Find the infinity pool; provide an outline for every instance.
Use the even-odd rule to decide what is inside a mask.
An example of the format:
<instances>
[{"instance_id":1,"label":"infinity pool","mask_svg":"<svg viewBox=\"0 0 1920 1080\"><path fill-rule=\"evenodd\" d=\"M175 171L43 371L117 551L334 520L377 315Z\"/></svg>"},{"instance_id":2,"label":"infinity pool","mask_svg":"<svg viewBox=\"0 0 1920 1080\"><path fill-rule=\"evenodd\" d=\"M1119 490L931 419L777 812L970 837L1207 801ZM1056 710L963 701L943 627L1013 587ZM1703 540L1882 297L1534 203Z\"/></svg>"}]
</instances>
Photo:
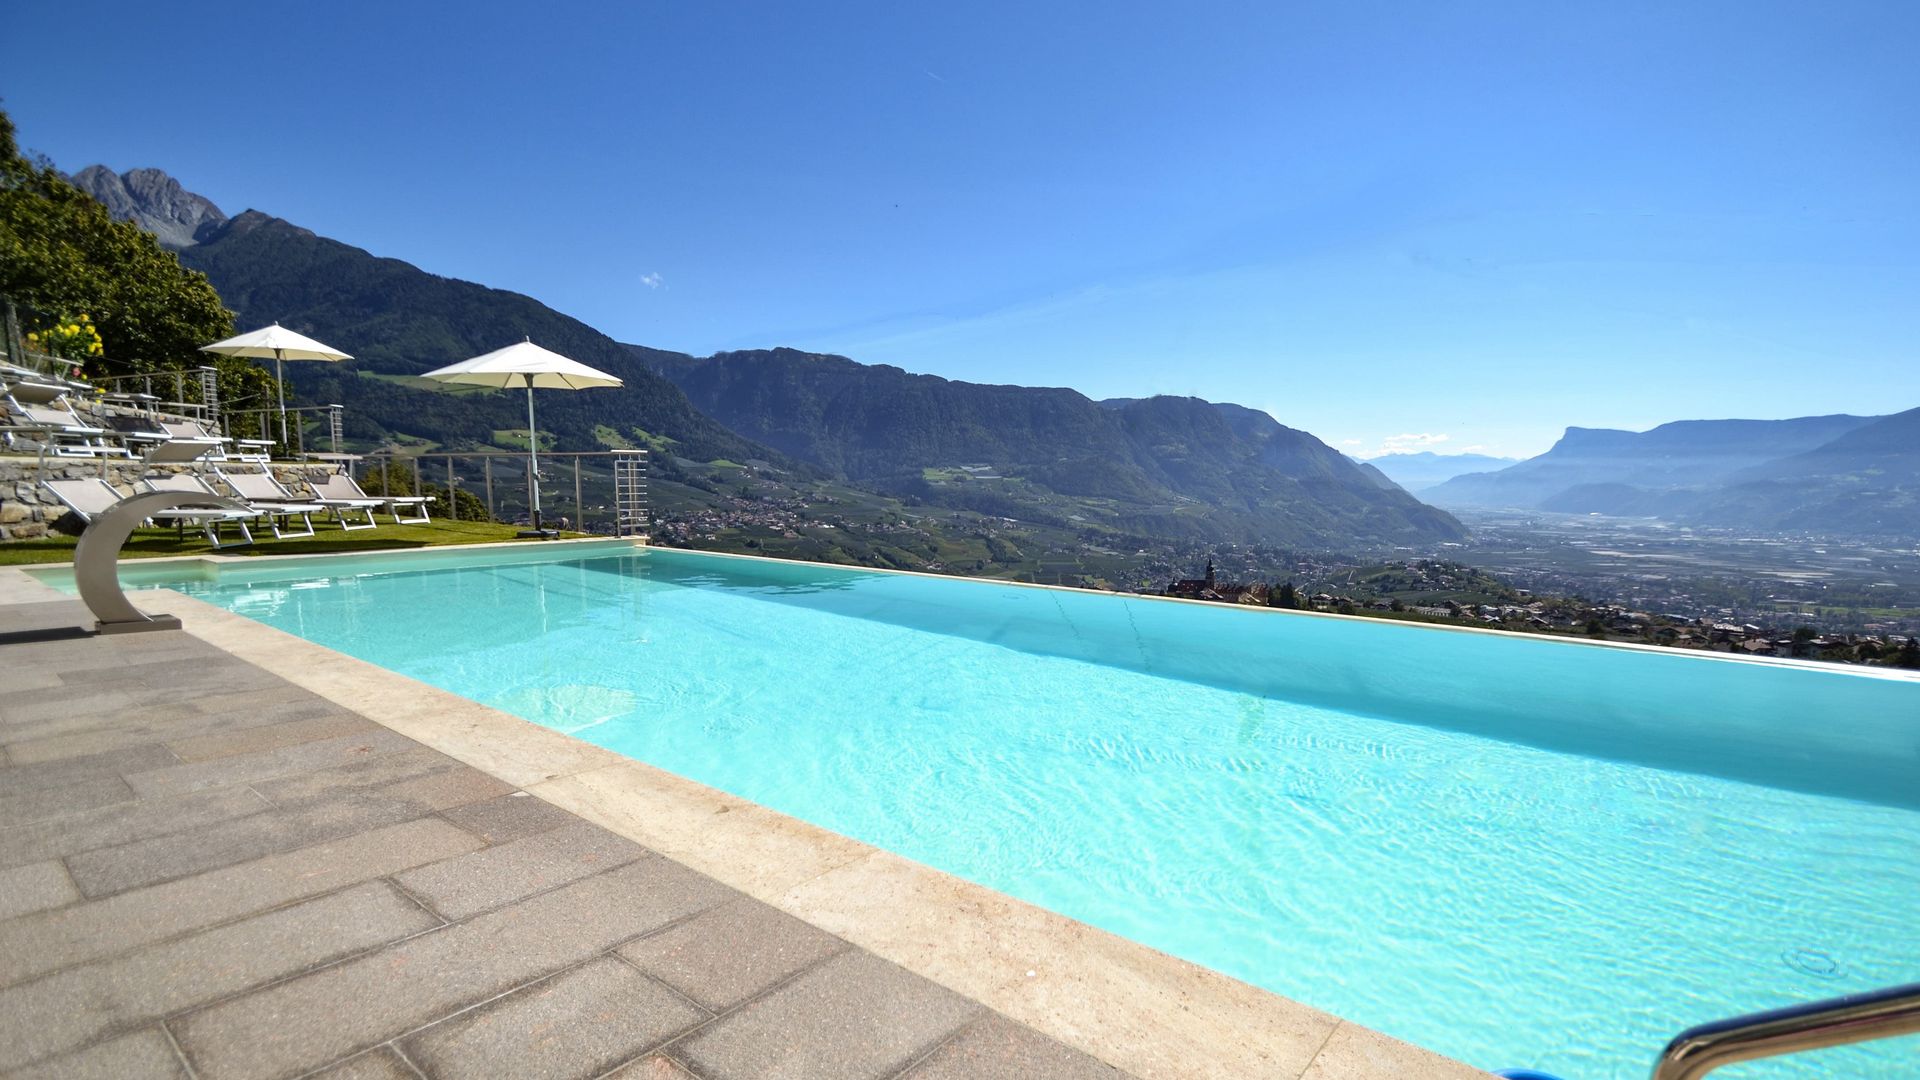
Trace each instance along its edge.
<instances>
[{"instance_id":1,"label":"infinity pool","mask_svg":"<svg viewBox=\"0 0 1920 1080\"><path fill-rule=\"evenodd\" d=\"M524 554L223 567L216 579L164 583L292 633L970 879L1488 1069L1530 1065L1576 1080L1641 1080L1662 1044L1682 1027L1726 1015L1920 979L1920 680L1377 623L658 550L527 562ZM1723 1070L1728 1078L1920 1076L1920 1040L1911 1038Z\"/></svg>"}]
</instances>

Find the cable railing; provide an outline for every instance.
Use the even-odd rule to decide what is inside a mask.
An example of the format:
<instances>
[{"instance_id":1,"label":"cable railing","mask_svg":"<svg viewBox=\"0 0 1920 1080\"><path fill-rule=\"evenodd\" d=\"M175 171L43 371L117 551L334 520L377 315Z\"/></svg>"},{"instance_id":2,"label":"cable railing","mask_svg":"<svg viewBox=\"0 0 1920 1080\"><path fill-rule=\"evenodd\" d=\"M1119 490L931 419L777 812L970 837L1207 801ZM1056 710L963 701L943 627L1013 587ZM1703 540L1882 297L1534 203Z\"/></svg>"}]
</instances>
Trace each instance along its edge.
<instances>
[{"instance_id":1,"label":"cable railing","mask_svg":"<svg viewBox=\"0 0 1920 1080\"><path fill-rule=\"evenodd\" d=\"M363 487L370 494L435 494L441 496L435 512L438 517L460 519L482 508L488 520L532 523L534 477L526 454L514 451L404 453L387 449L360 456ZM538 482L544 523L567 530L619 536L645 535L650 521L647 500L647 450L541 451Z\"/></svg>"}]
</instances>

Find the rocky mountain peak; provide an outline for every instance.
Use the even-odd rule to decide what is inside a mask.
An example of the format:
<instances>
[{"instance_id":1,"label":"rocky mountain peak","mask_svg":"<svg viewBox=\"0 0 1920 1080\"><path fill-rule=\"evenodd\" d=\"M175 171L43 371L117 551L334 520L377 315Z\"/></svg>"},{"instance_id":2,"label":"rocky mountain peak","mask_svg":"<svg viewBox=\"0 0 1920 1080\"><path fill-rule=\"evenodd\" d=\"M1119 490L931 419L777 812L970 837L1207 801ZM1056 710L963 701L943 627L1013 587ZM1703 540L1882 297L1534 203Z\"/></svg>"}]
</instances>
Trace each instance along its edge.
<instances>
[{"instance_id":1,"label":"rocky mountain peak","mask_svg":"<svg viewBox=\"0 0 1920 1080\"><path fill-rule=\"evenodd\" d=\"M114 218L132 222L154 234L163 246L176 250L191 247L228 220L226 215L208 199L185 189L177 180L158 168L138 168L117 174L104 165L91 165L68 179L106 206Z\"/></svg>"}]
</instances>

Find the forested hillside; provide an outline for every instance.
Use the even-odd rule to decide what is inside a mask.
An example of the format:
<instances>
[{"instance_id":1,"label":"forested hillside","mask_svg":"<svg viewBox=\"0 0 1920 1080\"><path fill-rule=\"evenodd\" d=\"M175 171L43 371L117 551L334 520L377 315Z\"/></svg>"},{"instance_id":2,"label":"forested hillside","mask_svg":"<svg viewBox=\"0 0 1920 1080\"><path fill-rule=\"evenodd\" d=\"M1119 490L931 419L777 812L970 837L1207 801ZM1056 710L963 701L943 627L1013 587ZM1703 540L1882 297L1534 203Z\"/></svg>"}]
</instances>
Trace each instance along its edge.
<instances>
[{"instance_id":1,"label":"forested hillside","mask_svg":"<svg viewBox=\"0 0 1920 1080\"><path fill-rule=\"evenodd\" d=\"M701 359L643 349L634 353L681 386L695 405L739 433L858 482L940 503L1035 520L1078 521L1138 534L1184 538L1203 537L1320 547L1433 543L1465 536L1457 521L1370 475L1310 434L1285 427L1260 411L1172 396L1095 402L1073 390L968 383L789 349L724 353Z\"/></svg>"}]
</instances>

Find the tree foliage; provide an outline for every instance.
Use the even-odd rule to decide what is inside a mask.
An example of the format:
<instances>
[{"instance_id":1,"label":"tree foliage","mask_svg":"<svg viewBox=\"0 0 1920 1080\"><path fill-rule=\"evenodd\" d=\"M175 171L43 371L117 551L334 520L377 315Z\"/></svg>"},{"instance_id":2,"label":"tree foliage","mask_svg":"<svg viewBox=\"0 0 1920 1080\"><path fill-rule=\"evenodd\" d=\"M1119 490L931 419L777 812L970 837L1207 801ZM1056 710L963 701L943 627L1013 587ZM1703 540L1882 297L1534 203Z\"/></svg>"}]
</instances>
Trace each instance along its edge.
<instances>
[{"instance_id":1,"label":"tree foliage","mask_svg":"<svg viewBox=\"0 0 1920 1080\"><path fill-rule=\"evenodd\" d=\"M253 363L235 358L211 358L198 347L233 334L234 318L204 274L186 268L150 234L132 223L115 221L104 205L67 181L51 164L22 154L10 116L0 110L0 297L15 301L27 331L50 329L87 315L101 342L100 356L88 359L86 372L94 377L174 371L213 364L219 372L220 392L224 401L263 403L276 396L272 375ZM189 398L197 400L197 386L189 382Z\"/></svg>"},{"instance_id":2,"label":"tree foliage","mask_svg":"<svg viewBox=\"0 0 1920 1080\"><path fill-rule=\"evenodd\" d=\"M149 234L134 224L115 221L103 205L71 184L51 165L20 153L11 119L0 111L0 293L51 318L64 319L87 313L99 329L109 371L169 370L203 360L197 347L232 333L232 316L204 275L186 269Z\"/></svg>"}]
</instances>

